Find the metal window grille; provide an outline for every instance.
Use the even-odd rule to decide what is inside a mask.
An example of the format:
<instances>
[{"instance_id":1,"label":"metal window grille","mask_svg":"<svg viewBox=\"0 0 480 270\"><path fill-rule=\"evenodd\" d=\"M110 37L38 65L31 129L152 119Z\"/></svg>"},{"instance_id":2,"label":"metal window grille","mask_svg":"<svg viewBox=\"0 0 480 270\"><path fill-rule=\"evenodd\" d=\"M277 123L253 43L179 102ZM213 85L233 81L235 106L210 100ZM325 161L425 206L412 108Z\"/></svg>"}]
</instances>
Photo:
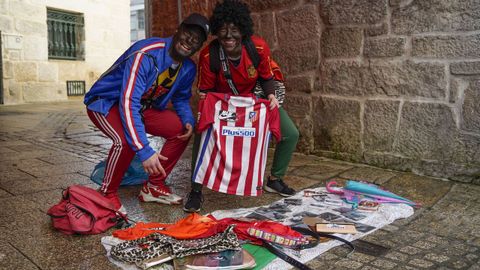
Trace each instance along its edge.
<instances>
[{"instance_id":1,"label":"metal window grille","mask_svg":"<svg viewBox=\"0 0 480 270\"><path fill-rule=\"evenodd\" d=\"M85 94L85 81L67 81L67 96L81 96Z\"/></svg>"},{"instance_id":2,"label":"metal window grille","mask_svg":"<svg viewBox=\"0 0 480 270\"><path fill-rule=\"evenodd\" d=\"M84 19L82 14L77 13L73 13L47 8L48 41L48 47L49 59L84 60L84 55L82 46L84 38Z\"/></svg>"}]
</instances>

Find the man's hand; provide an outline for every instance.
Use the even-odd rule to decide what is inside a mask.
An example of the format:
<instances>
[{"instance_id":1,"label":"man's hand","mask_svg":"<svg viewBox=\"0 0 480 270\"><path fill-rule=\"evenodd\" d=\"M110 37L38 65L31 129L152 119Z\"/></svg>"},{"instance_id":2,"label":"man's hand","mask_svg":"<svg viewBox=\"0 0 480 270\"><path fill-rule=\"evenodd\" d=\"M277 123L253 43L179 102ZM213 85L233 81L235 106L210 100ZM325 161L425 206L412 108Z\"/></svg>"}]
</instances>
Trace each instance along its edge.
<instances>
[{"instance_id":1,"label":"man's hand","mask_svg":"<svg viewBox=\"0 0 480 270\"><path fill-rule=\"evenodd\" d=\"M269 104L270 110L272 110L276 107L279 107L279 103L274 94L270 94L268 95L268 99L270 102L270 106Z\"/></svg>"},{"instance_id":2,"label":"man's hand","mask_svg":"<svg viewBox=\"0 0 480 270\"><path fill-rule=\"evenodd\" d=\"M149 175L156 175L160 174L161 176L165 177L166 175L165 171L160 162L160 160L167 160L168 158L156 153L146 160L142 162L144 169Z\"/></svg>"},{"instance_id":3,"label":"man's hand","mask_svg":"<svg viewBox=\"0 0 480 270\"><path fill-rule=\"evenodd\" d=\"M189 139L193 132L193 128L191 124L187 123L185 126L185 128L186 132L183 134L176 137L179 138L181 140L185 141Z\"/></svg>"}]
</instances>

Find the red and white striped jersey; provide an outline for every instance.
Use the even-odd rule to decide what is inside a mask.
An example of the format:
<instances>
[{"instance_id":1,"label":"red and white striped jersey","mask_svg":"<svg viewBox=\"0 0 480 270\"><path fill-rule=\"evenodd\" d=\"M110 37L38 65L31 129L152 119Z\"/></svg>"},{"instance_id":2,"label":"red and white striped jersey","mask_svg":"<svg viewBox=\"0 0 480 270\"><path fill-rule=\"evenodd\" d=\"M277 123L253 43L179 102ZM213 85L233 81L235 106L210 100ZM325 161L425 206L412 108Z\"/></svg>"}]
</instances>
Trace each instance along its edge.
<instances>
[{"instance_id":1,"label":"red and white striped jersey","mask_svg":"<svg viewBox=\"0 0 480 270\"><path fill-rule=\"evenodd\" d=\"M194 182L200 183L215 191L224 193L248 196L257 196L262 194L262 188L267 156L268 144L271 132L279 142L281 137L280 130L280 122L278 109L270 110L268 101L250 96L244 97L218 93L208 93L206 98L199 103L199 119L197 131L202 133L200 147L193 175Z\"/></svg>"}]
</instances>

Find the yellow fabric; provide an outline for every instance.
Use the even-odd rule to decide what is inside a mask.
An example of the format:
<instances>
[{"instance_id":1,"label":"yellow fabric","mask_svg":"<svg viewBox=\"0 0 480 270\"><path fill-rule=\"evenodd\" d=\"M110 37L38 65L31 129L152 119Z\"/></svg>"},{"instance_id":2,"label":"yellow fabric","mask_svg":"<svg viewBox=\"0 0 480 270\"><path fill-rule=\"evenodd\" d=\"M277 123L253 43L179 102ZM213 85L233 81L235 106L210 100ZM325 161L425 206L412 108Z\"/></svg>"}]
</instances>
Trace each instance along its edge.
<instances>
[{"instance_id":1,"label":"yellow fabric","mask_svg":"<svg viewBox=\"0 0 480 270\"><path fill-rule=\"evenodd\" d=\"M181 63L180 63L176 70L174 75L171 78L169 72L169 67L158 76L157 81L158 85L162 85L163 86L167 88L171 88L171 87L175 81L179 72L177 71L179 71L181 67ZM163 82L167 79L168 79L171 81L163 85Z\"/></svg>"}]
</instances>

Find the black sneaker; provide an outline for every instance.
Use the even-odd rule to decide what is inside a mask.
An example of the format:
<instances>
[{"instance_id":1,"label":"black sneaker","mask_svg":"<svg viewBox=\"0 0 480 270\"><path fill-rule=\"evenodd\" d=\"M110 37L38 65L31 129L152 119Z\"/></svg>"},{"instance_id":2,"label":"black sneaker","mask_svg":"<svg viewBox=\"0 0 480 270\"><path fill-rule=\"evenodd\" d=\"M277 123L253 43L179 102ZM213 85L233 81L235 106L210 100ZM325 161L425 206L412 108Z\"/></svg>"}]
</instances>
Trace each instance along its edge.
<instances>
[{"instance_id":1,"label":"black sneaker","mask_svg":"<svg viewBox=\"0 0 480 270\"><path fill-rule=\"evenodd\" d=\"M267 183L264 187L265 191L273 193L277 193L281 195L286 197L294 195L296 192L295 190L289 187L285 184L281 178L276 179L271 181L270 176L267 181Z\"/></svg>"},{"instance_id":2,"label":"black sneaker","mask_svg":"<svg viewBox=\"0 0 480 270\"><path fill-rule=\"evenodd\" d=\"M203 201L203 196L201 191L195 191L193 190L189 193L187 201L184 206L183 210L186 212L192 213L195 212L199 212L201 208Z\"/></svg>"}]
</instances>

